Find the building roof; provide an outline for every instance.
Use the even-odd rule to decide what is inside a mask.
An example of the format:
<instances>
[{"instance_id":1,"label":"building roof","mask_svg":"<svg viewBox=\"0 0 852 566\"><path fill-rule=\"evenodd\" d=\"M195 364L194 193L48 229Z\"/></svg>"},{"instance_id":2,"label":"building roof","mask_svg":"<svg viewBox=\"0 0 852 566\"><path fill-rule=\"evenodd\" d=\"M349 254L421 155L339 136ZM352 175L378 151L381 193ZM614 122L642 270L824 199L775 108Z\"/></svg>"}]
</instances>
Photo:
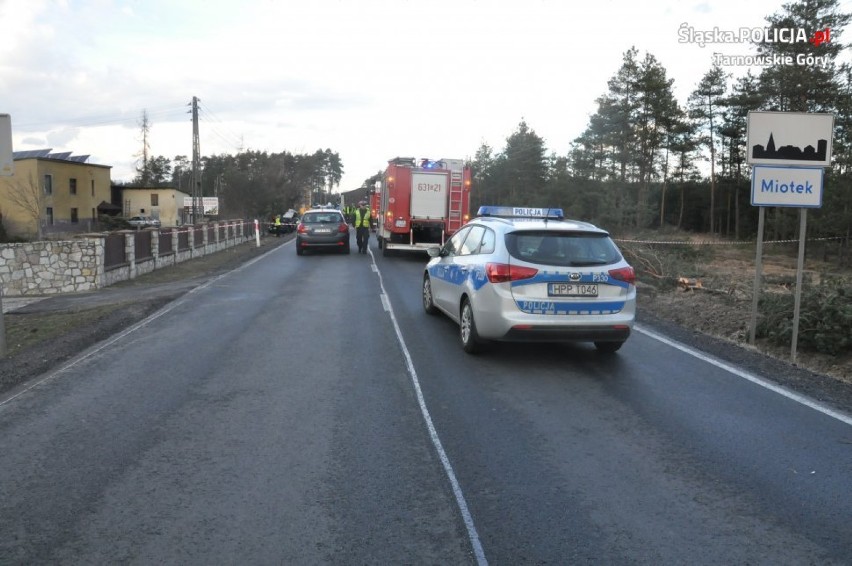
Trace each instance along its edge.
<instances>
[{"instance_id":1,"label":"building roof","mask_svg":"<svg viewBox=\"0 0 852 566\"><path fill-rule=\"evenodd\" d=\"M51 148L46 149L15 151L13 153L13 160L30 159L47 159L79 163L84 163L88 164L89 155L72 155L72 152L61 152L53 153Z\"/></svg>"}]
</instances>

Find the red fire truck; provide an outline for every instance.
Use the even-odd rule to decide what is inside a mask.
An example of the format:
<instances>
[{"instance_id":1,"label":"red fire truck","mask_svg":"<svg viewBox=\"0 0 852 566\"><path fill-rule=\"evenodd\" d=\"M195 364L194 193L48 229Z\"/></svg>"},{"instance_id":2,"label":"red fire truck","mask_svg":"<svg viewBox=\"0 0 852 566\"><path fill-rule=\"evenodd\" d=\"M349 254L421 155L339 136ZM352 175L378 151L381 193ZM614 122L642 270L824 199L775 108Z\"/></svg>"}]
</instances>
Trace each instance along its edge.
<instances>
[{"instance_id":1,"label":"red fire truck","mask_svg":"<svg viewBox=\"0 0 852 566\"><path fill-rule=\"evenodd\" d=\"M471 171L461 159L443 159L437 160L397 157L389 161L379 189L379 207L377 236L378 244L385 256L394 250L417 250L424 251L428 248L443 244L445 240L469 220L469 206L471 183Z\"/></svg>"},{"instance_id":2,"label":"red fire truck","mask_svg":"<svg viewBox=\"0 0 852 566\"><path fill-rule=\"evenodd\" d=\"M379 189L375 188L370 190L369 197L369 204L371 212L371 231L376 232L377 230L379 213L380 203L380 197L381 193Z\"/></svg>"}]
</instances>

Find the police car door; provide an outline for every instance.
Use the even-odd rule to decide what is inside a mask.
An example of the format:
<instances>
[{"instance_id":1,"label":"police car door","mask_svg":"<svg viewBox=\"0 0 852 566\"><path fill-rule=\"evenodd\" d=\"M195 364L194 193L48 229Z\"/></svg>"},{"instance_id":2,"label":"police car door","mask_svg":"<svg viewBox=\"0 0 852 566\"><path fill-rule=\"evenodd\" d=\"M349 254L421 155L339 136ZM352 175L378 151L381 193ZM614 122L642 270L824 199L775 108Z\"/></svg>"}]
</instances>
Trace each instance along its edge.
<instances>
[{"instance_id":1,"label":"police car door","mask_svg":"<svg viewBox=\"0 0 852 566\"><path fill-rule=\"evenodd\" d=\"M459 288L462 282L462 273L458 264L457 259L463 242L470 228L464 227L458 231L447 241L442 249L439 262L430 269L430 276L434 303L442 310L454 318L458 317L457 299L459 295Z\"/></svg>"},{"instance_id":2,"label":"police car door","mask_svg":"<svg viewBox=\"0 0 852 566\"><path fill-rule=\"evenodd\" d=\"M453 308L456 315L460 315L461 297L465 292L474 303L476 293L487 280L482 256L478 252L486 229L479 225L473 225L467 233L453 261L458 274L459 283L453 290L450 300L449 308Z\"/></svg>"}]
</instances>

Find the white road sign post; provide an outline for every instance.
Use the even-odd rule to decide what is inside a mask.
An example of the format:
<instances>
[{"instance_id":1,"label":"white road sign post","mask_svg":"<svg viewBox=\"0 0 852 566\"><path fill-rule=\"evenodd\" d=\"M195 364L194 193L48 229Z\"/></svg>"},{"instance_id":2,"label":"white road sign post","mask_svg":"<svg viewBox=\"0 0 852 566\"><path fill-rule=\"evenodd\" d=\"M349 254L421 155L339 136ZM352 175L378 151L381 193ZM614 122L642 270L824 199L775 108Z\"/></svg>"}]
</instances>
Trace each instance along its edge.
<instances>
[{"instance_id":1,"label":"white road sign post","mask_svg":"<svg viewBox=\"0 0 852 566\"><path fill-rule=\"evenodd\" d=\"M14 173L14 166L12 145L11 118L9 114L0 114L0 176L12 176ZM0 356L5 356L7 351L5 324L3 316L2 301L3 289L0 285Z\"/></svg>"},{"instance_id":2,"label":"white road sign post","mask_svg":"<svg viewBox=\"0 0 852 566\"><path fill-rule=\"evenodd\" d=\"M834 118L831 114L796 113L790 112L749 112L747 126L747 161L752 166L752 181L751 204L760 207L758 224L756 268L749 338L750 343L754 345L762 270L762 252L765 215L764 210L766 206L785 207L798 207L800 211L799 244L791 346L791 360L795 363L796 357L806 233L806 208L820 208L822 203L823 179L824 167L830 167Z\"/></svg>"}]
</instances>

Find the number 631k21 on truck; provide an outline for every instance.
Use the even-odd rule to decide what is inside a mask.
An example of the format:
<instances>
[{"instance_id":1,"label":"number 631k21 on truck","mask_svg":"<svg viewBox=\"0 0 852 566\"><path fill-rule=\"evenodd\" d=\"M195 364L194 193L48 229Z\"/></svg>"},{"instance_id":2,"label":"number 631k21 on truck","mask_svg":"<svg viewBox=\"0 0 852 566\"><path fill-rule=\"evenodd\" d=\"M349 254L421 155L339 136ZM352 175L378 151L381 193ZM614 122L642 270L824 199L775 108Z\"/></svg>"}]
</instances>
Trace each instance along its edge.
<instances>
[{"instance_id":1,"label":"number 631k21 on truck","mask_svg":"<svg viewBox=\"0 0 852 566\"><path fill-rule=\"evenodd\" d=\"M378 245L385 256L396 251L425 251L431 247L439 247L470 219L469 210L471 183L471 171L461 159L443 159L437 160L397 157L389 161L378 190L379 198L377 235Z\"/></svg>"}]
</instances>

